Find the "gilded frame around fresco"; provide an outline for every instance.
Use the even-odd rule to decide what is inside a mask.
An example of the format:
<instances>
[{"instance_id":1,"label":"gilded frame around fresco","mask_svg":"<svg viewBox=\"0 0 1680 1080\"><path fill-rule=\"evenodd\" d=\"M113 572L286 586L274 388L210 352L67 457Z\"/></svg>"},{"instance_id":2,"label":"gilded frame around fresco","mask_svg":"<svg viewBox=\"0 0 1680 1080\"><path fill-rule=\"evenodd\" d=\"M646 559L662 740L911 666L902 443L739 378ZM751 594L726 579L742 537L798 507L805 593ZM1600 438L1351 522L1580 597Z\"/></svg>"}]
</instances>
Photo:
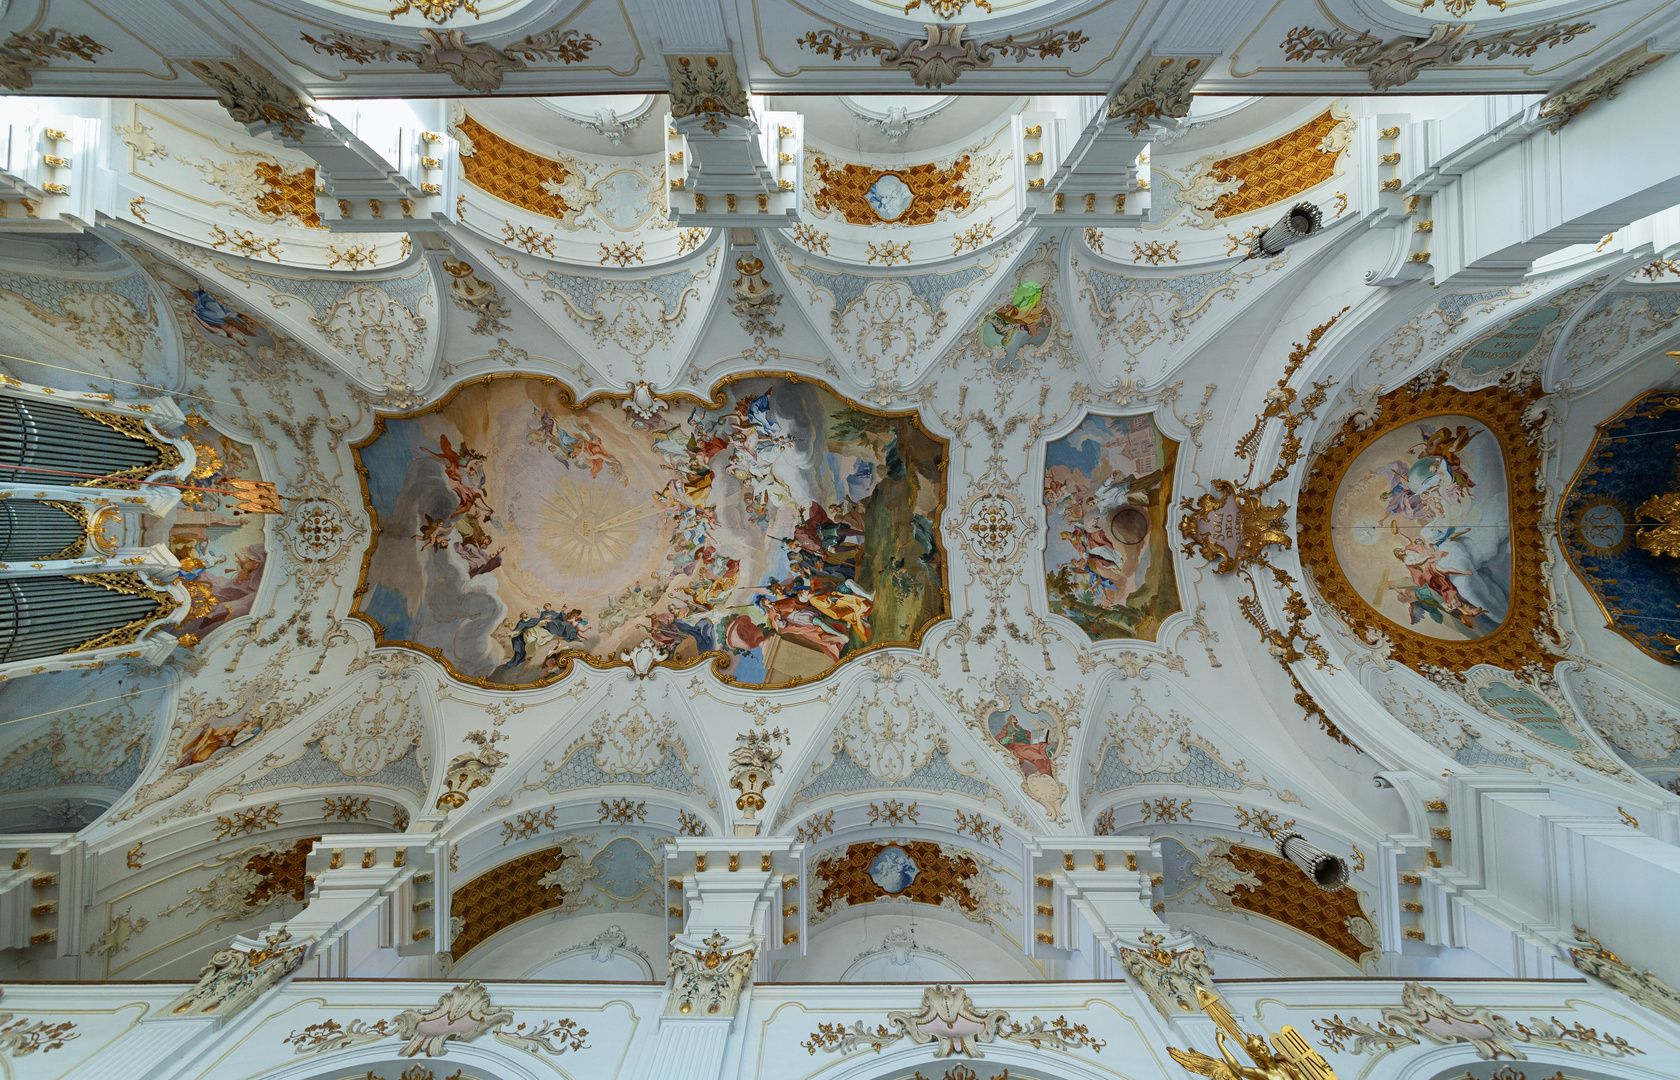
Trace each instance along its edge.
<instances>
[{"instance_id":1,"label":"gilded frame around fresco","mask_svg":"<svg viewBox=\"0 0 1680 1080\"><path fill-rule=\"evenodd\" d=\"M925 428L916 410L887 411L858 403L825 382L787 371L750 371L724 376L713 384L710 399L685 391L661 392L656 398L667 403L687 402L709 409L721 409L727 401L726 388L737 383L761 379L777 379L814 386L860 412L887 419L910 419L928 439L942 447L938 465L942 498L933 534L940 561L939 590L942 611L914 632L910 640L874 642L848 655L819 676L799 676L773 685L740 682L722 672L730 657L721 649L708 650L690 659L657 661L655 666L682 671L710 662L714 678L727 685L756 690L786 689L827 679L854 661L883 648L919 649L926 632L951 618L948 552L940 526L949 502L950 441ZM634 393L601 391L576 401L571 386L553 376L531 372L498 372L459 382L432 404L402 413L377 413L369 434L350 445L364 508L368 515L372 537L363 555L351 603L358 604L369 589L368 573L383 530L369 490L369 475L360 452L387 431L387 420L404 420L443 411L466 389L502 380L532 381L555 387L561 406L578 413L604 402L627 403ZM629 658L603 658L575 648L562 653L558 670L549 678L529 683L507 684L461 674L440 650L407 640L385 639L385 627L375 618L353 607L349 615L371 626L377 646L403 647L430 657L459 682L492 690L507 691L539 688L559 683L571 675L576 660L596 670L636 669Z\"/></svg>"},{"instance_id":2,"label":"gilded frame around fresco","mask_svg":"<svg viewBox=\"0 0 1680 1080\"><path fill-rule=\"evenodd\" d=\"M1552 658L1540 642L1559 640L1552 616L1554 597L1538 526L1547 504L1537 433L1524 414L1540 392L1516 393L1499 386L1466 392L1429 374L1380 398L1380 423L1360 432L1350 416L1336 436L1311 462L1298 502L1297 520L1300 559L1322 597L1335 607L1356 635L1369 641L1372 628L1393 642L1392 659L1416 670L1438 667L1459 675L1482 663L1515 672L1534 665L1548 667ZM1505 464L1511 533L1512 587L1508 614L1498 628L1480 639L1460 641L1432 638L1390 621L1370 606L1348 581L1335 558L1331 535L1331 519L1336 495L1350 466L1367 447L1396 428L1440 415L1463 415L1479 420L1498 436Z\"/></svg>"},{"instance_id":3,"label":"gilded frame around fresco","mask_svg":"<svg viewBox=\"0 0 1680 1080\"><path fill-rule=\"evenodd\" d=\"M1680 663L1680 657L1674 658L1680 647L1669 647L1664 643L1654 646L1620 624L1617 617L1621 612L1612 612L1605 604L1601 592L1605 585L1614 585L1615 581L1604 581L1577 563L1567 543L1563 543L1561 535L1559 546L1570 569L1590 595L1605 621L1606 627L1626 639L1638 649L1661 663L1672 665ZM1595 426L1594 436L1559 500L1559 518L1572 499L1581 480L1596 469L1595 458L1605 429L1623 419L1637 406L1653 397L1653 391L1647 390L1636 395L1614 414ZM1680 411L1680 395L1667 391L1655 391L1659 399L1644 415L1654 416L1663 412ZM1626 516L1623 544L1630 543L1641 524L1629 512Z\"/></svg>"}]
</instances>

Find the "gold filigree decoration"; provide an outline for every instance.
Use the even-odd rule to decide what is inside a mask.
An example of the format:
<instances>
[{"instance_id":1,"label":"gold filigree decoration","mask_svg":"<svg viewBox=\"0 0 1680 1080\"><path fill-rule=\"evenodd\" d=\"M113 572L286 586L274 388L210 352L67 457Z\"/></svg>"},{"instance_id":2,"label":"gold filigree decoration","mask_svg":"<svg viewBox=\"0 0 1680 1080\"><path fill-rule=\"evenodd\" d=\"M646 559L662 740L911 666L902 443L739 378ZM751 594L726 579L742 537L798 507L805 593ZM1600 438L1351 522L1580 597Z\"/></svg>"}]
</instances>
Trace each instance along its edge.
<instances>
[{"instance_id":1,"label":"gold filigree decoration","mask_svg":"<svg viewBox=\"0 0 1680 1080\"><path fill-rule=\"evenodd\" d=\"M556 809L550 808L545 811L532 810L520 813L511 820L504 819L501 823L502 837L502 846L506 846L509 842L527 839L535 835L543 828L553 829Z\"/></svg>"},{"instance_id":2,"label":"gold filigree decoration","mask_svg":"<svg viewBox=\"0 0 1680 1080\"><path fill-rule=\"evenodd\" d=\"M1115 808L1110 807L1097 818L1093 826L1093 834L1103 836L1117 834L1115 815Z\"/></svg>"},{"instance_id":3,"label":"gold filigree decoration","mask_svg":"<svg viewBox=\"0 0 1680 1080\"><path fill-rule=\"evenodd\" d=\"M140 841L126 852L126 867L132 869L143 869L143 858L147 854L144 849L144 841Z\"/></svg>"},{"instance_id":4,"label":"gold filigree decoration","mask_svg":"<svg viewBox=\"0 0 1680 1080\"><path fill-rule=\"evenodd\" d=\"M793 235L794 241L807 250L824 254L829 254L829 234L818 231L814 226L807 223L800 223L794 226Z\"/></svg>"},{"instance_id":5,"label":"gold filigree decoration","mask_svg":"<svg viewBox=\"0 0 1680 1080\"><path fill-rule=\"evenodd\" d=\"M360 820L367 820L370 809L370 799L366 797L348 796L337 797L327 796L323 802L323 820L333 819L341 821Z\"/></svg>"},{"instance_id":6,"label":"gold filigree decoration","mask_svg":"<svg viewBox=\"0 0 1680 1080\"><path fill-rule=\"evenodd\" d=\"M1152 265L1159 265L1166 260L1178 263L1178 241L1173 241L1169 245L1155 239L1142 244L1133 241L1133 258L1136 263L1146 262Z\"/></svg>"},{"instance_id":7,"label":"gold filigree decoration","mask_svg":"<svg viewBox=\"0 0 1680 1080\"><path fill-rule=\"evenodd\" d=\"M1295 819L1280 820L1280 815L1273 811L1265 809L1248 809L1234 805L1233 809L1237 819L1238 827L1252 831L1264 836L1271 837L1282 832L1286 832L1296 824Z\"/></svg>"},{"instance_id":8,"label":"gold filigree decoration","mask_svg":"<svg viewBox=\"0 0 1680 1080\"><path fill-rule=\"evenodd\" d=\"M272 825L280 825L281 809L277 802L265 807L255 807L240 809L227 816L218 816L214 835L217 840L247 835L254 832L263 831Z\"/></svg>"},{"instance_id":9,"label":"gold filigree decoration","mask_svg":"<svg viewBox=\"0 0 1680 1080\"><path fill-rule=\"evenodd\" d=\"M678 236L678 256L682 255L696 249L704 240L708 230L696 227L681 230Z\"/></svg>"},{"instance_id":10,"label":"gold filigree decoration","mask_svg":"<svg viewBox=\"0 0 1680 1080\"><path fill-rule=\"evenodd\" d=\"M829 810L826 814L813 816L797 830L796 837L797 841L802 843L811 842L824 836L832 834L834 830L833 821L833 811Z\"/></svg>"},{"instance_id":11,"label":"gold filigree decoration","mask_svg":"<svg viewBox=\"0 0 1680 1080\"><path fill-rule=\"evenodd\" d=\"M850 224L871 225L886 222L897 225L918 225L933 223L943 211L952 211L960 214L970 207L973 195L962 185L973 158L965 153L946 166L930 163L884 169L852 163L836 165L820 154L812 153L808 165L817 181L809 197L819 210L838 210ZM912 195L910 202L897 217L889 219L879 214L868 198L872 188L885 176L895 177Z\"/></svg>"},{"instance_id":12,"label":"gold filigree decoration","mask_svg":"<svg viewBox=\"0 0 1680 1080\"><path fill-rule=\"evenodd\" d=\"M990 222L977 223L966 230L952 237L953 248L952 255L958 254L966 250L977 250L985 243L994 238L994 225Z\"/></svg>"},{"instance_id":13,"label":"gold filigree decoration","mask_svg":"<svg viewBox=\"0 0 1680 1080\"><path fill-rule=\"evenodd\" d=\"M1334 176L1340 153L1327 153L1319 149L1324 140L1344 120L1327 111L1304 125L1261 146L1214 162L1208 173L1216 181L1240 181L1241 187L1220 197L1212 206L1215 219L1235 216L1288 200Z\"/></svg>"},{"instance_id":14,"label":"gold filigree decoration","mask_svg":"<svg viewBox=\"0 0 1680 1080\"><path fill-rule=\"evenodd\" d=\"M330 258L327 265L331 268L343 265L352 270L356 270L366 266L377 266L377 249L371 245L357 245L348 245L341 251L338 247L329 245Z\"/></svg>"},{"instance_id":15,"label":"gold filigree decoration","mask_svg":"<svg viewBox=\"0 0 1680 1080\"><path fill-rule=\"evenodd\" d=\"M632 246L628 241L621 241L610 246L604 242L600 243L600 264L604 265L611 261L623 268L633 263L640 264L644 262L643 255L645 244L639 242Z\"/></svg>"},{"instance_id":16,"label":"gold filigree decoration","mask_svg":"<svg viewBox=\"0 0 1680 1080\"><path fill-rule=\"evenodd\" d=\"M226 248L235 254L251 258L269 257L279 262L282 252L278 239L264 240L254 235L252 231L234 228L227 232L219 225L213 225L209 235L212 248L219 249Z\"/></svg>"},{"instance_id":17,"label":"gold filigree decoration","mask_svg":"<svg viewBox=\"0 0 1680 1080\"><path fill-rule=\"evenodd\" d=\"M631 824L646 821L645 801L633 802L628 798L615 798L610 803L604 799L600 802L598 823Z\"/></svg>"},{"instance_id":18,"label":"gold filigree decoration","mask_svg":"<svg viewBox=\"0 0 1680 1080\"><path fill-rule=\"evenodd\" d=\"M1301 491L1298 521L1314 523L1298 530L1301 561L1323 598L1344 616L1352 633L1368 639L1372 633L1385 633L1393 644L1390 659L1419 671L1431 666L1460 674L1483 662L1515 672L1536 664L1549 667L1556 660L1545 643L1560 651L1564 646L1552 619L1545 546L1519 542L1512 545L1512 591L1506 620L1495 631L1475 640L1432 639L1382 617L1346 579L1334 555L1329 516L1343 476L1367 445L1391 431L1427 417L1449 413L1473 416L1493 432L1503 453L1507 478L1511 534L1515 537L1538 536L1547 490L1535 485L1543 475L1535 426L1541 419L1524 417L1541 392L1538 385L1521 394L1500 385L1469 393L1435 380L1438 373L1427 373L1379 399L1375 413L1385 422L1360 430L1353 414L1312 462Z\"/></svg>"},{"instance_id":19,"label":"gold filigree decoration","mask_svg":"<svg viewBox=\"0 0 1680 1080\"><path fill-rule=\"evenodd\" d=\"M687 810L679 811L678 834L686 836L708 836L709 830L705 823L695 815Z\"/></svg>"},{"instance_id":20,"label":"gold filigree decoration","mask_svg":"<svg viewBox=\"0 0 1680 1080\"><path fill-rule=\"evenodd\" d=\"M1247 249L1251 240L1265 229L1264 225L1255 225L1244 231L1241 235L1227 234L1225 240L1226 247L1225 254L1233 257L1238 251Z\"/></svg>"},{"instance_id":21,"label":"gold filigree decoration","mask_svg":"<svg viewBox=\"0 0 1680 1080\"><path fill-rule=\"evenodd\" d=\"M531 254L544 254L552 258L556 255L553 246L555 239L554 234L544 234L529 226L523 225L515 225L510 221L504 221L503 241L511 246L516 246Z\"/></svg>"},{"instance_id":22,"label":"gold filigree decoration","mask_svg":"<svg viewBox=\"0 0 1680 1080\"><path fill-rule=\"evenodd\" d=\"M918 810L918 802L912 801L907 806L898 800L888 799L880 807L872 801L869 805L869 823L893 826L919 823Z\"/></svg>"},{"instance_id":23,"label":"gold filigree decoration","mask_svg":"<svg viewBox=\"0 0 1680 1080\"><path fill-rule=\"evenodd\" d=\"M1002 829L1000 825L986 821L980 813L968 814L956 809L955 813L955 825L957 833L969 835L980 841L1001 845L1002 837Z\"/></svg>"},{"instance_id":24,"label":"gold filigree decoration","mask_svg":"<svg viewBox=\"0 0 1680 1080\"><path fill-rule=\"evenodd\" d=\"M435 23L442 24L460 10L473 14L475 21L480 15L474 0L402 0L388 12L391 20L416 8L421 16Z\"/></svg>"},{"instance_id":25,"label":"gold filigree decoration","mask_svg":"<svg viewBox=\"0 0 1680 1080\"><path fill-rule=\"evenodd\" d=\"M1085 231L1085 241L1092 250L1100 254L1104 252L1104 241L1105 233L1101 228L1089 227Z\"/></svg>"},{"instance_id":26,"label":"gold filigree decoration","mask_svg":"<svg viewBox=\"0 0 1680 1080\"><path fill-rule=\"evenodd\" d=\"M886 266L891 266L901 262L908 264L911 260L911 241L899 242L885 241L880 243L866 242L869 264L881 263Z\"/></svg>"},{"instance_id":27,"label":"gold filigree decoration","mask_svg":"<svg viewBox=\"0 0 1680 1080\"><path fill-rule=\"evenodd\" d=\"M1181 801L1167 796L1151 800L1144 800L1140 813L1140 821L1154 821L1162 823L1173 822L1191 822L1192 800L1187 797Z\"/></svg>"}]
</instances>

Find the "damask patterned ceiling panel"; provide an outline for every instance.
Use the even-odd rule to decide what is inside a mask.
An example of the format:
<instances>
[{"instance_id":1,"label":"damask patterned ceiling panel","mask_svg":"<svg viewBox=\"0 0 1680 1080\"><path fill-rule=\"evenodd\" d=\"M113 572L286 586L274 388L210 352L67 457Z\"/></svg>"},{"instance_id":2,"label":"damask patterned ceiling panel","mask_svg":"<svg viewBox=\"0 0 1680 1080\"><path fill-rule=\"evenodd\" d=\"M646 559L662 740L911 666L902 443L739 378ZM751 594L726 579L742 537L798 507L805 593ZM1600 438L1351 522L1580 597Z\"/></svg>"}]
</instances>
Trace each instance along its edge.
<instances>
[{"instance_id":1,"label":"damask patterned ceiling panel","mask_svg":"<svg viewBox=\"0 0 1680 1080\"><path fill-rule=\"evenodd\" d=\"M1680 394L1658 389L1638 396L1602 426L1571 482L1560 512L1560 540L1571 567L1588 589L1610 628L1653 658L1669 665L1680 665L1680 642L1671 613L1680 605L1680 579L1674 566L1680 557L1680 481L1672 433L1675 418L1680 416Z\"/></svg>"}]
</instances>

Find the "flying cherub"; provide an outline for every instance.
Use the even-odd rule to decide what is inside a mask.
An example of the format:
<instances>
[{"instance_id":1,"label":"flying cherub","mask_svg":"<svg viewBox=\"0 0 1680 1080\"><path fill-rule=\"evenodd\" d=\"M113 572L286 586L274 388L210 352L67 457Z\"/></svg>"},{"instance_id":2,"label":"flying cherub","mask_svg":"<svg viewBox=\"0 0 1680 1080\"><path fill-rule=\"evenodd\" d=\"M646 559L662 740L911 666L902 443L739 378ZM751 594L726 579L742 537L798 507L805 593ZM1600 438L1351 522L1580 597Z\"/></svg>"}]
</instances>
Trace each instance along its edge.
<instances>
[{"instance_id":1,"label":"flying cherub","mask_svg":"<svg viewBox=\"0 0 1680 1080\"><path fill-rule=\"evenodd\" d=\"M451 518L439 519L428 515L424 515L425 520L419 533L415 534L414 538L421 541L423 548L428 547L434 550L442 550L448 546L451 540Z\"/></svg>"}]
</instances>

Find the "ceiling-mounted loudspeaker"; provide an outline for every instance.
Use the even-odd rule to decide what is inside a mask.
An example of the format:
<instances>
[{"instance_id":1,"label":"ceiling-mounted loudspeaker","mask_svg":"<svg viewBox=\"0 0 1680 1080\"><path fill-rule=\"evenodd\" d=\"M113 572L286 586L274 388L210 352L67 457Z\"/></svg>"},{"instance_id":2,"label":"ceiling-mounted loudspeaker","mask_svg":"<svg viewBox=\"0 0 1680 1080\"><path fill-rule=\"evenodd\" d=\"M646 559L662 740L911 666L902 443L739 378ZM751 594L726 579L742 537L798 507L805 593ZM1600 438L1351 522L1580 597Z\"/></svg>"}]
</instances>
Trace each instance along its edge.
<instances>
[{"instance_id":1,"label":"ceiling-mounted loudspeaker","mask_svg":"<svg viewBox=\"0 0 1680 1080\"><path fill-rule=\"evenodd\" d=\"M1303 201L1295 205L1275 224L1265 229L1250 240L1248 258L1274 257L1284 251L1287 247L1316 234L1323 229L1322 213L1314 203Z\"/></svg>"},{"instance_id":2,"label":"ceiling-mounted loudspeaker","mask_svg":"<svg viewBox=\"0 0 1680 1080\"><path fill-rule=\"evenodd\" d=\"M1297 832L1279 833L1274 836L1279 854L1298 866L1320 889L1329 892L1338 891L1347 885L1350 873L1344 859L1322 850L1304 840Z\"/></svg>"}]
</instances>

